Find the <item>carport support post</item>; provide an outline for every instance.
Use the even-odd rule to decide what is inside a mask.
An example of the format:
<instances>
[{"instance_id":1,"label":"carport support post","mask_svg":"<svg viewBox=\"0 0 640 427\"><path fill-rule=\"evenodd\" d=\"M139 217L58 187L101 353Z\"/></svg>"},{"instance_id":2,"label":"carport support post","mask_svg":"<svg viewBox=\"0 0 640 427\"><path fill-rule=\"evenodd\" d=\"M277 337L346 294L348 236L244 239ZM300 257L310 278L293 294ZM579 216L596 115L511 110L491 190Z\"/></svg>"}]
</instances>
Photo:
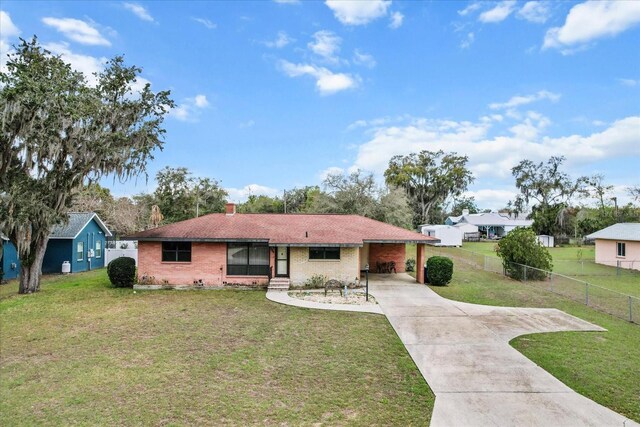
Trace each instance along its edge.
<instances>
[{"instance_id":1,"label":"carport support post","mask_svg":"<svg viewBox=\"0 0 640 427\"><path fill-rule=\"evenodd\" d=\"M416 277L416 282L423 284L425 283L424 271L425 263L425 243L418 243L417 245L416 268L417 266Z\"/></svg>"},{"instance_id":2,"label":"carport support post","mask_svg":"<svg viewBox=\"0 0 640 427\"><path fill-rule=\"evenodd\" d=\"M365 269L366 287L366 301L368 301L369 292L368 291L368 280L369 264L367 264L365 265Z\"/></svg>"}]
</instances>

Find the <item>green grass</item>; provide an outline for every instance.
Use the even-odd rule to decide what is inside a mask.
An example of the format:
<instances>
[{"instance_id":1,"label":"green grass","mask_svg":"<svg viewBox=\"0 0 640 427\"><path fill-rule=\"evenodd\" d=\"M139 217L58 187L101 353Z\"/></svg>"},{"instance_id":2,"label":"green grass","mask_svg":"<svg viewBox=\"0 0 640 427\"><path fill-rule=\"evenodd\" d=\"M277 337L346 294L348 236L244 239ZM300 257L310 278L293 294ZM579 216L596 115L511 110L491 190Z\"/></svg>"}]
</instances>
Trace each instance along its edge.
<instances>
[{"instance_id":1,"label":"green grass","mask_svg":"<svg viewBox=\"0 0 640 427\"><path fill-rule=\"evenodd\" d=\"M519 337L511 341L511 345L573 389L599 403L640 423L640 330L638 326L599 312L581 304L506 278L500 275L477 269L457 261L454 266L454 276L451 283L444 287L430 287L445 298L472 303L502 306L537 307L554 307L606 328L608 332L571 332L536 334ZM407 247L407 257L415 256L415 247Z\"/></svg>"},{"instance_id":2,"label":"green grass","mask_svg":"<svg viewBox=\"0 0 640 427\"><path fill-rule=\"evenodd\" d=\"M195 425L199 424L260 425L428 425L435 398L387 320L377 315L309 310L281 305L266 300L263 291L137 291L110 288L104 269L88 273L45 278L41 293L18 296L15 282L0 287L0 411L5 425Z\"/></svg>"},{"instance_id":3,"label":"green grass","mask_svg":"<svg viewBox=\"0 0 640 427\"><path fill-rule=\"evenodd\" d=\"M548 248L553 258L554 272L585 282L631 296L640 297L640 273L636 270L629 270L621 269L618 276L615 267L608 266L595 263L595 246L589 246L578 247L573 246L566 247ZM487 256L498 258L495 251L496 242L464 242L462 249ZM463 251L454 248L444 248L443 251L454 251L463 255ZM415 244L410 250L415 254Z\"/></svg>"}]
</instances>

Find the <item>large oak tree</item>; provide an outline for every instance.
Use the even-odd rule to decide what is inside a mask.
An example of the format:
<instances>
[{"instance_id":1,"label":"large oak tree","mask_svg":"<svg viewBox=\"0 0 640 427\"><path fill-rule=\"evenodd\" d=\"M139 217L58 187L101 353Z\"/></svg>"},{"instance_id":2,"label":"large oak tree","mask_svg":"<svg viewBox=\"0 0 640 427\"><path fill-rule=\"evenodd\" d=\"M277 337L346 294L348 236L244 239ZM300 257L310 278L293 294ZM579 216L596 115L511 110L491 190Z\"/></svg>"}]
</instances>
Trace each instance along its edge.
<instances>
[{"instance_id":1,"label":"large oak tree","mask_svg":"<svg viewBox=\"0 0 640 427\"><path fill-rule=\"evenodd\" d=\"M173 104L168 91L152 92L149 83L140 91L134 93L132 89L141 70L134 66L126 66L122 57L116 57L108 61L103 72L96 75L97 83L91 86L83 74L72 69L70 65L41 47L35 38L30 41L21 40L14 54L9 55L5 71L0 72L0 112L1 116L0 153L0 229L17 247L21 265L19 293L31 293L39 290L42 261L52 227L65 221L75 193L85 184L111 174L121 180L146 172L146 165L154 150L162 147L163 119Z\"/></svg>"}]
</instances>

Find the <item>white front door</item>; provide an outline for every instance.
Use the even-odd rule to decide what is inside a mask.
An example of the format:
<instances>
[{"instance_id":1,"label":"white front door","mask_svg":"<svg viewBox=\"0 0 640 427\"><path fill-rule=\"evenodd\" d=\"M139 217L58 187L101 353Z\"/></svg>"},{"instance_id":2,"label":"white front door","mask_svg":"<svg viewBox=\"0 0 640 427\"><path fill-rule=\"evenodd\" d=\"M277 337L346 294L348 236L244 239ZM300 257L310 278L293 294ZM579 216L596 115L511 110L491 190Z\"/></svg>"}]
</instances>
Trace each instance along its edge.
<instances>
[{"instance_id":1,"label":"white front door","mask_svg":"<svg viewBox=\"0 0 640 427\"><path fill-rule=\"evenodd\" d=\"M276 249L276 276L287 277L289 276L289 260L288 262L289 254L289 247L279 246Z\"/></svg>"}]
</instances>

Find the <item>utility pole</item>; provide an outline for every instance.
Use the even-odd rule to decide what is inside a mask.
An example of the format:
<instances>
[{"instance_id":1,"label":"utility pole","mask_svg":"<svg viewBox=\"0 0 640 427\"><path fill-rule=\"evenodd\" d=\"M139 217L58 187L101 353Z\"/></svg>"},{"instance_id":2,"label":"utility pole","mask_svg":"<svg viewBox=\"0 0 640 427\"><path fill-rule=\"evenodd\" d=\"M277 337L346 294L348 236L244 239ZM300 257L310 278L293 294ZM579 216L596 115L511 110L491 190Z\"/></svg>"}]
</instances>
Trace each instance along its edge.
<instances>
[{"instance_id":1,"label":"utility pole","mask_svg":"<svg viewBox=\"0 0 640 427\"><path fill-rule=\"evenodd\" d=\"M283 190L283 194L284 208L284 212L286 215L287 211L287 205L286 190Z\"/></svg>"}]
</instances>

